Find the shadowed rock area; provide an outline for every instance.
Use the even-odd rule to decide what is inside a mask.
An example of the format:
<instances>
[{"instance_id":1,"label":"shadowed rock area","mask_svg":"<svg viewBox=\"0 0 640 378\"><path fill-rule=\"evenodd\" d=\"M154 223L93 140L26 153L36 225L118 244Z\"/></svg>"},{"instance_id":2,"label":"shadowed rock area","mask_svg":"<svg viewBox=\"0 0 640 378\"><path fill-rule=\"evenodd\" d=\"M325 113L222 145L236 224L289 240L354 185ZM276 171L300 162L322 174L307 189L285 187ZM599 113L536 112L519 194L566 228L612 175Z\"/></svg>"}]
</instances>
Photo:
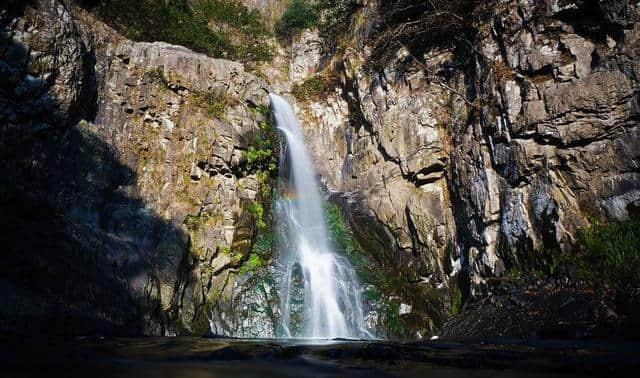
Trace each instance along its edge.
<instances>
[{"instance_id":1,"label":"shadowed rock area","mask_svg":"<svg viewBox=\"0 0 640 378\"><path fill-rule=\"evenodd\" d=\"M227 311L244 286L234 284L239 268L247 260L256 234L254 217L246 208L259 200L260 183L254 170L246 166L245 154L261 127L268 104L266 83L246 72L241 64L212 58L163 43L136 43L125 39L71 3L36 1L2 8L0 115L0 171L2 264L5 268L0 279L0 315L2 332L40 332L64 334L204 334L210 331L209 317ZM245 317L233 312L222 322L220 333L235 332Z\"/></svg>"}]
</instances>

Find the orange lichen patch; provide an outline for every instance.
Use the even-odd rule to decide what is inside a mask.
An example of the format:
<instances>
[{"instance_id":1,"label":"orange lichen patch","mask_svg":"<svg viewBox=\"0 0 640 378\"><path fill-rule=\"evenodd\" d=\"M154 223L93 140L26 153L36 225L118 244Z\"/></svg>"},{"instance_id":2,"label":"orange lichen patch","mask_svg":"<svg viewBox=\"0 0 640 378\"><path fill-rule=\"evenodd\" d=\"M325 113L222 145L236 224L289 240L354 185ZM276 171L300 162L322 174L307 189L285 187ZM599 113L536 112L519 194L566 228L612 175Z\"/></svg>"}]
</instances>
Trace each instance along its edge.
<instances>
[{"instance_id":1,"label":"orange lichen patch","mask_svg":"<svg viewBox=\"0 0 640 378\"><path fill-rule=\"evenodd\" d=\"M493 64L493 77L498 83L503 84L509 80L513 80L517 77L514 72L511 67L510 67L505 63L501 61L495 61Z\"/></svg>"}]
</instances>

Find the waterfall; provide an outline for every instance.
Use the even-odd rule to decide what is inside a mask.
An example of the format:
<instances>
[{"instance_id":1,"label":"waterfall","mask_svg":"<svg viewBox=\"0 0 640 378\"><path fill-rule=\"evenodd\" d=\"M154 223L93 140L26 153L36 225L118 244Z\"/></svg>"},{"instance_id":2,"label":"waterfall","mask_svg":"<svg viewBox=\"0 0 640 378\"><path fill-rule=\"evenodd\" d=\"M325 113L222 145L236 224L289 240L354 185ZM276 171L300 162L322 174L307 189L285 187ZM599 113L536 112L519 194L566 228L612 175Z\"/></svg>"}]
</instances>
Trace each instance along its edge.
<instances>
[{"instance_id":1,"label":"waterfall","mask_svg":"<svg viewBox=\"0 0 640 378\"><path fill-rule=\"evenodd\" d=\"M271 103L278 127L287 139L281 162L280 195L276 201L275 208L278 236L278 265L281 272L280 290L282 331L280 337L330 338L372 338L365 326L360 285L354 269L348 260L334 251L324 216L323 201L318 188L313 163L305 145L298 121L292 108L281 96L270 94Z\"/></svg>"}]
</instances>

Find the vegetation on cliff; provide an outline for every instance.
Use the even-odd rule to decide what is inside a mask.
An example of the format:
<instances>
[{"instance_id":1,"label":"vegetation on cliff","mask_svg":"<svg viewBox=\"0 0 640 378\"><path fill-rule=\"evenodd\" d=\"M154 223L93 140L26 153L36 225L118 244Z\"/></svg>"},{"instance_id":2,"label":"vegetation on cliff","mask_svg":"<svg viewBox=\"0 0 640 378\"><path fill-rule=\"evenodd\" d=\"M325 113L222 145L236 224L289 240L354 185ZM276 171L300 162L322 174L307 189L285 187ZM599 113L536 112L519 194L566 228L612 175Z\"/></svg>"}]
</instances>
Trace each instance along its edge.
<instances>
[{"instance_id":1,"label":"vegetation on cliff","mask_svg":"<svg viewBox=\"0 0 640 378\"><path fill-rule=\"evenodd\" d=\"M260 194L264 204L270 205L272 196L273 181L277 177L278 167L278 159L279 153L277 143L277 135L271 119L271 110L267 107L260 106L251 109L255 115L264 119L259 122L260 129L254 134L246 151L246 163L244 167L244 173L247 174L255 173L259 181L260 187Z\"/></svg>"},{"instance_id":2,"label":"vegetation on cliff","mask_svg":"<svg viewBox=\"0 0 640 378\"><path fill-rule=\"evenodd\" d=\"M275 30L278 36L283 39L288 38L302 30L307 28L318 27L321 36L328 40L335 40L340 34L344 32L354 11L360 6L358 0L318 0L314 1L306 0L293 0L283 14L276 24Z\"/></svg>"},{"instance_id":3,"label":"vegetation on cliff","mask_svg":"<svg viewBox=\"0 0 640 378\"><path fill-rule=\"evenodd\" d=\"M640 217L632 215L629 219L621 221L611 221L598 217L591 217L591 224L578 230L576 247L574 251L564 253L554 249L546 251L551 261L545 261L539 257L546 252L539 251L531 258L535 264L528 266L514 266L501 276L503 283L512 284L528 279L549 280L566 275L579 279L589 288L600 288L607 287L622 290L632 287L640 287L640 229ZM570 274L567 270L574 270L575 274Z\"/></svg>"},{"instance_id":4,"label":"vegetation on cliff","mask_svg":"<svg viewBox=\"0 0 640 378\"><path fill-rule=\"evenodd\" d=\"M309 100L316 100L325 95L335 90L337 79L331 72L323 72L306 79L301 83L294 83L291 90L291 93L298 101L303 102Z\"/></svg>"},{"instance_id":5,"label":"vegetation on cliff","mask_svg":"<svg viewBox=\"0 0 640 378\"><path fill-rule=\"evenodd\" d=\"M631 217L630 219L620 222L608 222L601 219L593 219L590 227L582 229L579 235L585 250L578 260L581 276L591 282L601 284L605 283L619 287L640 287L640 236L640 217Z\"/></svg>"},{"instance_id":6,"label":"vegetation on cliff","mask_svg":"<svg viewBox=\"0 0 640 378\"><path fill-rule=\"evenodd\" d=\"M303 29L312 27L316 25L318 21L318 16L316 8L310 1L304 0L293 0L280 19L276 22L275 29L276 32L279 37L284 38L290 37L297 32Z\"/></svg>"},{"instance_id":7,"label":"vegetation on cliff","mask_svg":"<svg viewBox=\"0 0 640 378\"><path fill-rule=\"evenodd\" d=\"M178 0L170 2L159 0L112 0L96 2L86 1L85 6L93 11L104 21L128 38L138 41L161 41L184 46L195 51L205 53L211 56L243 61L261 61L271 59L272 53L270 45L266 40L270 33L258 10L249 10L238 0Z\"/></svg>"},{"instance_id":8,"label":"vegetation on cliff","mask_svg":"<svg viewBox=\"0 0 640 378\"><path fill-rule=\"evenodd\" d=\"M437 292L433 290L417 290L407 281L405 273L399 271L391 264L385 264L366 250L358 243L348 222L344 217L339 207L332 203L326 203L325 208L325 215L331 238L337 251L349 259L364 287L362 295L367 307L374 310L378 314L377 328L378 336L394 339L402 339L413 338L412 331L418 329L425 334L431 332L430 328L443 322L445 315L438 310L442 304ZM452 299L452 316L459 311L461 304L461 297ZM408 304L411 310L401 311L402 304ZM453 296L460 294L456 286L452 291Z\"/></svg>"}]
</instances>

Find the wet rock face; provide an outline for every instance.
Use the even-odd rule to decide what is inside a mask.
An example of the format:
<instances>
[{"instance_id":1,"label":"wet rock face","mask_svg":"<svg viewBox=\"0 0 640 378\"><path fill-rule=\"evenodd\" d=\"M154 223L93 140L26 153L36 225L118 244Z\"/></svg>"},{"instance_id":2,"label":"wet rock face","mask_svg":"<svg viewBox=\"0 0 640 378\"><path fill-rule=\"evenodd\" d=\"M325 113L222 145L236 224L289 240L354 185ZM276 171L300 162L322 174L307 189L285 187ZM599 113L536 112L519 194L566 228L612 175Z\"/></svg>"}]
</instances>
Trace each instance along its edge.
<instances>
[{"instance_id":1,"label":"wet rock face","mask_svg":"<svg viewBox=\"0 0 640 378\"><path fill-rule=\"evenodd\" d=\"M269 105L265 82L246 72L241 64L207 57L177 46L158 43L133 43L82 11L55 1L43 1L23 9L3 10L0 112L1 119L3 219L16 225L2 231L2 241L10 251L2 257L11 270L3 281L3 317L12 321L41 304L43 313L56 319L36 318L37 327L67 329L79 333L203 334L209 331L209 319L219 309L238 300L228 287L243 292L252 281L236 282L238 269L247 258L256 233L254 219L247 209L258 197L260 183L255 173L246 168L245 153L266 117L263 110ZM225 334L233 334L239 324L255 315L248 313L226 325ZM28 230L44 228L39 241ZM25 274L35 277L31 281L19 278ZM50 289L47 280L56 280ZM31 294L17 295L27 289Z\"/></svg>"},{"instance_id":2,"label":"wet rock face","mask_svg":"<svg viewBox=\"0 0 640 378\"><path fill-rule=\"evenodd\" d=\"M376 2L370 2L356 14L356 30L340 44L342 50L337 59L325 58L317 67L338 73L336 89L298 104L309 143L326 187L346 210L357 238L381 265L412 283L407 291L428 293L433 287L441 298L440 309L446 312L453 300L449 288L460 285L467 296L489 292L486 281L510 270L544 265L551 254L573 249L579 228L588 225L589 214L616 220L625 219L640 201L640 130L638 126L638 8L626 1L591 3L576 1L498 1L491 16L480 25L475 43L481 51L463 67L454 51L426 46L419 52L401 49L381 65L369 65L367 14L375 13ZM292 56L310 57L307 49L294 44ZM420 304L408 303L414 307L420 314ZM422 62L416 65L415 53Z\"/></svg>"}]
</instances>

